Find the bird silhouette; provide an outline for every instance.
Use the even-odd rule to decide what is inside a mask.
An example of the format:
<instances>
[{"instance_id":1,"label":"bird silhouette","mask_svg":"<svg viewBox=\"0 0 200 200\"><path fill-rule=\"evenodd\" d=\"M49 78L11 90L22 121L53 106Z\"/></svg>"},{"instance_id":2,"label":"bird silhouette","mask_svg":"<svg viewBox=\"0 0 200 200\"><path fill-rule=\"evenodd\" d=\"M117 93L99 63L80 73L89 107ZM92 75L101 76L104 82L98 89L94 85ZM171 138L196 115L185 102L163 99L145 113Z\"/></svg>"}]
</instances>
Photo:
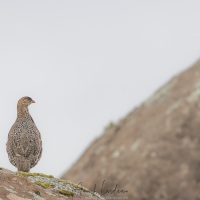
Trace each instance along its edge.
<instances>
[{"instance_id":1,"label":"bird silhouette","mask_svg":"<svg viewBox=\"0 0 200 200\"><path fill-rule=\"evenodd\" d=\"M15 122L11 128L8 135L7 147L7 151L9 159L12 165L16 166L18 171L29 172L31 167L32 168L37 164L41 157L42 153L42 142L40 133L35 124L30 114L29 113L28 106L33 103L35 103L35 101L31 98L26 96L21 98L18 102L17 107L17 118Z\"/></svg>"}]
</instances>

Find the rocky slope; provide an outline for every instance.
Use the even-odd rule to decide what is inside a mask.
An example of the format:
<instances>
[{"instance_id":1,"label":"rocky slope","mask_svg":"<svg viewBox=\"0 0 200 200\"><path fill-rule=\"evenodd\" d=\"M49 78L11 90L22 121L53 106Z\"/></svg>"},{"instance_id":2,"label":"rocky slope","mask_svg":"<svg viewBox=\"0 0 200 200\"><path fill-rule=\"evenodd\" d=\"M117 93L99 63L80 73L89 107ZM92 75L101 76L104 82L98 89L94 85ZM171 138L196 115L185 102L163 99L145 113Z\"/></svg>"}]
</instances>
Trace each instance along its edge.
<instances>
[{"instance_id":1,"label":"rocky slope","mask_svg":"<svg viewBox=\"0 0 200 200\"><path fill-rule=\"evenodd\" d=\"M87 189L80 186L81 185L74 184L68 181L60 180L48 175L36 173L27 173L19 172L15 173L6 169L0 168L0 200L58 200L71 199L75 200L88 199L93 199L97 200L104 199L97 194L92 192Z\"/></svg>"},{"instance_id":2,"label":"rocky slope","mask_svg":"<svg viewBox=\"0 0 200 200\"><path fill-rule=\"evenodd\" d=\"M124 199L139 200L200 200L200 62L198 62L190 68L174 78L161 88L150 98L115 125L111 125L100 138L96 139L72 168L64 174L62 178L69 179L75 182L81 182L89 188L93 189L96 183L96 190L109 199L115 199L120 197Z\"/></svg>"}]
</instances>

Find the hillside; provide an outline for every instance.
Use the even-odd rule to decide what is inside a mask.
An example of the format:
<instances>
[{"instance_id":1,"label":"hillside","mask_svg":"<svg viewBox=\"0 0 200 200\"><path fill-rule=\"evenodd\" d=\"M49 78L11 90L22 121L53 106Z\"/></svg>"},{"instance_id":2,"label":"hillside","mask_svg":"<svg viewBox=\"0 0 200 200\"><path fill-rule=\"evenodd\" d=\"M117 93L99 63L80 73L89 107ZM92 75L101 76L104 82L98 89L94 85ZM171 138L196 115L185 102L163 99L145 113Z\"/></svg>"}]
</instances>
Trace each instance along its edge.
<instances>
[{"instance_id":1,"label":"hillside","mask_svg":"<svg viewBox=\"0 0 200 200\"><path fill-rule=\"evenodd\" d=\"M95 185L98 192L102 193L101 189L103 184L103 190L104 196L114 199L121 196L125 199L138 200L200 200L200 97L200 62L196 62L192 67L173 78L140 106L131 112L118 123L107 128L103 135L92 143L82 156L72 167L72 168L63 175L62 179L69 179L75 182L83 182L84 186L93 189ZM110 189L115 189L117 183L117 189L129 192L111 192Z\"/></svg>"}]
</instances>

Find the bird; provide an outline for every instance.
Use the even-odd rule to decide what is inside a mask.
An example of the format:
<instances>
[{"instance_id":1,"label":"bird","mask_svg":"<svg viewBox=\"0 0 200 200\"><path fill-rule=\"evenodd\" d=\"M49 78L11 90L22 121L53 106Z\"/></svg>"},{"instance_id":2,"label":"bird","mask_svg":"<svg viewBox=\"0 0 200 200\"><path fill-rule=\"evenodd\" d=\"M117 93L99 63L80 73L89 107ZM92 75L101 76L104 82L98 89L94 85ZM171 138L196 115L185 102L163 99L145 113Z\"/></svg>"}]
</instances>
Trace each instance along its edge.
<instances>
[{"instance_id":1,"label":"bird","mask_svg":"<svg viewBox=\"0 0 200 200\"><path fill-rule=\"evenodd\" d=\"M42 142L41 135L32 118L29 112L28 106L33 103L35 103L35 101L31 98L27 96L25 96L20 99L19 100L17 104L17 118L15 122L12 126L8 134L8 138L6 146L6 151L7 149L8 156L10 163L16 167L18 171L27 172L37 164L41 157L42 153Z\"/></svg>"}]
</instances>

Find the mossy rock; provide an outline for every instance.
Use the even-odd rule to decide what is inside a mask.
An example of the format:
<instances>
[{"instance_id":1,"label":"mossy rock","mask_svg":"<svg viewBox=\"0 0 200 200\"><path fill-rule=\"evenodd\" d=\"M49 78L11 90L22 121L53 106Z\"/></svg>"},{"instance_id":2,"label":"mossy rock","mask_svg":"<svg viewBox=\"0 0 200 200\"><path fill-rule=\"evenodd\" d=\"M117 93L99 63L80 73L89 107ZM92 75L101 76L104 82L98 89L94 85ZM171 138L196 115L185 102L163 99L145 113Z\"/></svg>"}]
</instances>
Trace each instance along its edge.
<instances>
[{"instance_id":1,"label":"mossy rock","mask_svg":"<svg viewBox=\"0 0 200 200\"><path fill-rule=\"evenodd\" d=\"M47 175L42 173L34 173L26 172L18 171L17 174L20 174L24 176L38 176L50 178L54 178L55 177L51 175Z\"/></svg>"},{"instance_id":2,"label":"mossy rock","mask_svg":"<svg viewBox=\"0 0 200 200\"><path fill-rule=\"evenodd\" d=\"M74 196L74 193L72 191L66 190L58 190L59 193L65 195L70 196Z\"/></svg>"},{"instance_id":3,"label":"mossy rock","mask_svg":"<svg viewBox=\"0 0 200 200\"><path fill-rule=\"evenodd\" d=\"M19 171L15 174L20 175L27 177L28 180L45 189L45 191L51 192L55 192L56 194L60 194L64 196L65 196L65 198L69 197L73 197L74 198L77 196L83 195L89 197L87 198L92 198L94 197L100 199L104 199L97 194L85 188L81 185L80 184L76 184L66 180L62 180L54 178L52 175L48 175L41 173L31 173Z\"/></svg>"}]
</instances>

